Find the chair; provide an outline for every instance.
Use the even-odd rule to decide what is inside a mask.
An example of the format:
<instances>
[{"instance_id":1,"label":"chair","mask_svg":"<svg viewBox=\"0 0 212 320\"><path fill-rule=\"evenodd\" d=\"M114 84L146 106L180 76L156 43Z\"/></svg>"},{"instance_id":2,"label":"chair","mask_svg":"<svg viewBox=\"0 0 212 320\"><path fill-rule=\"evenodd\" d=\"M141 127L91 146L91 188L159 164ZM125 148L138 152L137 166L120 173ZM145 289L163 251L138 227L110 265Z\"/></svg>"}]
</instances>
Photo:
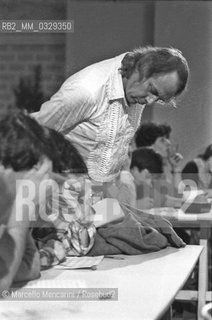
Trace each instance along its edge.
<instances>
[{"instance_id":1,"label":"chair","mask_svg":"<svg viewBox=\"0 0 212 320\"><path fill-rule=\"evenodd\" d=\"M212 303L209 303L205 305L202 309L201 313L204 320L212 320Z\"/></svg>"}]
</instances>

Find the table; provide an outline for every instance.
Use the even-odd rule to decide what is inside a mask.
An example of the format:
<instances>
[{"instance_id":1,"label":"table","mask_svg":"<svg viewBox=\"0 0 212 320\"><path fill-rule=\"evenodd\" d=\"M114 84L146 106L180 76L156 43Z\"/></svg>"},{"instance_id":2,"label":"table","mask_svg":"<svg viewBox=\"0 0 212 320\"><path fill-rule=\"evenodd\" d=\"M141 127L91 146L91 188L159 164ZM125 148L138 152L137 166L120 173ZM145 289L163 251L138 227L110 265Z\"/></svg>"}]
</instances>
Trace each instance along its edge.
<instances>
[{"instance_id":1,"label":"table","mask_svg":"<svg viewBox=\"0 0 212 320\"><path fill-rule=\"evenodd\" d=\"M172 303L176 295L183 286L191 273L202 251L203 247L189 245L184 248L176 249L178 248L168 247L160 251L136 256L127 256L121 255L125 260L119 260L106 258L101 262L96 271L88 270L60 270L53 268L42 273L40 281L33 281L29 283L30 287L46 284L47 279L51 287L57 288L63 286L73 288L77 282L80 287L89 288L118 288L118 301L103 300L91 301L0 301L0 316L1 320L12 320L16 319L27 320L37 319L42 320L64 319L79 320L89 319L98 320L120 320L118 319L127 320L131 319L150 320L159 319L169 307Z\"/></svg>"},{"instance_id":2,"label":"table","mask_svg":"<svg viewBox=\"0 0 212 320\"><path fill-rule=\"evenodd\" d=\"M176 298L178 300L196 300L198 303L198 320L202 320L201 310L205 303L212 300L212 292L208 290L208 239L210 238L212 225L212 211L207 213L193 214L186 214L181 210L171 210L167 208L157 208L154 212L169 220L174 227L193 228L200 228L200 245L202 245L204 249L200 257L199 266L198 286L199 286L198 292L196 291L188 291L184 290L179 293Z\"/></svg>"}]
</instances>

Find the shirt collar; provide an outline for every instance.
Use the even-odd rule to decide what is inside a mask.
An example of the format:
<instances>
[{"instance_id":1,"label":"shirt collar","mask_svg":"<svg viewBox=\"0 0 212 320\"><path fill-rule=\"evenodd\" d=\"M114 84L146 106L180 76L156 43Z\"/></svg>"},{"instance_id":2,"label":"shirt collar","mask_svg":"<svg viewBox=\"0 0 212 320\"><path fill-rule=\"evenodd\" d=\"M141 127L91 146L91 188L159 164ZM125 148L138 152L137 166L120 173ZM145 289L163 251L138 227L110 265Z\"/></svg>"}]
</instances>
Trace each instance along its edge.
<instances>
[{"instance_id":1,"label":"shirt collar","mask_svg":"<svg viewBox=\"0 0 212 320\"><path fill-rule=\"evenodd\" d=\"M121 72L120 70L121 66L121 62L126 54L126 53L120 55L115 58L114 68L109 80L108 87L108 93L109 99L110 101L117 100L123 100L125 106L128 106L125 96L122 78Z\"/></svg>"},{"instance_id":2,"label":"shirt collar","mask_svg":"<svg viewBox=\"0 0 212 320\"><path fill-rule=\"evenodd\" d=\"M121 67L121 63L124 57L127 53L126 51L125 53L118 56L115 59L113 72L111 74L108 85L108 91L109 101L120 100L122 100L124 104L125 107L128 108L130 107L127 102L125 96L124 88L123 84L122 77L120 69ZM144 109L145 105L143 104L138 104L137 102L136 106L143 107Z\"/></svg>"}]
</instances>

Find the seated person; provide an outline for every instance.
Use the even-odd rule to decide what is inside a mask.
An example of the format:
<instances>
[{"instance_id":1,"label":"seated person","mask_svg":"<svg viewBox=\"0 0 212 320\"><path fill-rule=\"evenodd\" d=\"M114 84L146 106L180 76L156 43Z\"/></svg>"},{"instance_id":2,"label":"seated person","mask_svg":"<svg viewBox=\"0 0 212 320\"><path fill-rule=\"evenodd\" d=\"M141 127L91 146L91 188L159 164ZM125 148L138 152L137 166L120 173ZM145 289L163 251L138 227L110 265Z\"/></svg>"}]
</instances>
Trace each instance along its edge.
<instances>
[{"instance_id":1,"label":"seated person","mask_svg":"<svg viewBox=\"0 0 212 320\"><path fill-rule=\"evenodd\" d=\"M139 148L132 152L132 157L130 167L130 171L134 179L134 182L136 186L136 207L139 209L148 209L159 205L155 204L154 198L157 198L156 193L157 192L154 188L153 184L157 179L161 179L163 171L163 164L162 157L157 153L153 150L149 148ZM163 199L160 199L161 206L165 203L165 199L163 194Z\"/></svg>"},{"instance_id":2,"label":"seated person","mask_svg":"<svg viewBox=\"0 0 212 320\"><path fill-rule=\"evenodd\" d=\"M60 136L60 149L58 141L53 140L49 129L44 128L38 124L35 120L20 112L17 112L3 117L0 122L0 161L4 168L11 168L17 172L27 171L33 168L38 168L44 157L52 160L53 169L57 172L62 172L68 169L68 172L72 172L77 173L77 167L85 173L87 169L81 157L75 148L66 140L62 145L63 136ZM62 179L64 185L65 181L65 187L61 186L59 188L62 193L63 201L63 206L72 208L67 213L72 216L68 221L63 218L63 227L60 231L61 226L57 219L55 224L51 222L51 226L54 231L46 240L46 235L43 224L39 226L42 231L41 238L37 228L39 238L39 242L43 244L39 246L41 255L41 267L47 267L56 261L59 262L64 259L69 247L72 248L72 243L76 250L72 253L85 254L90 248L94 240L95 229L90 220L93 216L89 206L90 205L84 202L89 202L90 193L88 191L85 198L82 190L84 181L78 182L78 178L76 175L73 182L73 176L71 181L67 180L67 177ZM39 202L39 209L37 213L41 214L43 207ZM80 197L81 204L78 204L79 192L81 192ZM57 234L57 227L61 233L61 238ZM69 156L68 160L63 157L63 153ZM47 222L46 226L49 234L49 226ZM48 207L51 215L51 206ZM53 133L55 137L58 133ZM40 221L40 216L36 219ZM88 212L89 217L85 216ZM60 207L61 201L58 202Z\"/></svg>"},{"instance_id":3,"label":"seated person","mask_svg":"<svg viewBox=\"0 0 212 320\"><path fill-rule=\"evenodd\" d=\"M142 147L151 147L154 151L158 153L162 156L164 169L163 169L167 182L174 185L177 189L180 181L181 181L180 171L180 165L183 158L181 154L175 152L172 147L170 139L171 127L165 124L157 124L152 122L148 122L141 125L136 132L135 137L135 144L137 148Z\"/></svg>"},{"instance_id":4,"label":"seated person","mask_svg":"<svg viewBox=\"0 0 212 320\"><path fill-rule=\"evenodd\" d=\"M168 186L164 178L163 169L163 161L161 156L153 150L149 148L140 148L133 151L131 163L130 168L131 173L134 178L134 181L136 185L136 195L137 201L136 205L138 209L149 209L155 207L180 206L182 201L181 198L177 198L169 196Z\"/></svg>"},{"instance_id":5,"label":"seated person","mask_svg":"<svg viewBox=\"0 0 212 320\"><path fill-rule=\"evenodd\" d=\"M122 169L119 176L109 188L107 188L107 197L116 198L119 202L142 210L156 207L175 206L180 207L182 202L181 198L172 197L168 194L174 194L174 188L166 182L163 172L163 160L159 153L155 152L152 148L145 147L143 148L138 148L132 152L131 159L126 167Z\"/></svg>"},{"instance_id":6,"label":"seated person","mask_svg":"<svg viewBox=\"0 0 212 320\"><path fill-rule=\"evenodd\" d=\"M185 166L182 171L182 179L185 180L190 180L194 182L196 187L199 189L206 190L211 188L212 186L212 144L210 144L205 150L203 154L198 155L194 160L188 162Z\"/></svg>"},{"instance_id":7,"label":"seated person","mask_svg":"<svg viewBox=\"0 0 212 320\"><path fill-rule=\"evenodd\" d=\"M12 169L17 168L13 162L13 148L9 141L18 134L12 130L4 122L5 118L0 120L0 163L2 164L0 170L0 196L0 205L1 209L0 220L0 292L4 290L8 290L11 285L17 282L32 280L38 278L40 274L40 258L30 231L30 223L35 213L32 206L29 207L23 206L21 213L24 218L17 221L17 217L19 201L22 192L23 182L27 180L32 181L35 188L35 196L33 200L35 204L39 202L38 196L40 183L47 178L52 166L51 162L39 148L36 149L32 139L29 144L29 141L25 140L29 150L28 154L23 154L19 148L20 144L18 142L16 148L20 150L19 155L20 167L24 163L34 148L35 159L32 159L31 168L18 172ZM36 170L33 166L33 163L37 165ZM23 128L18 135L23 133Z\"/></svg>"},{"instance_id":8,"label":"seated person","mask_svg":"<svg viewBox=\"0 0 212 320\"><path fill-rule=\"evenodd\" d=\"M55 144L55 148L58 156L53 161L53 172L61 175L52 175L52 179L57 182L56 192L47 195L46 203L44 207L40 208L40 214L38 219L33 226L33 235L40 250L41 258L41 265L43 269L64 260L66 255L73 256L78 256L87 254L93 246L96 231L93 222L94 211L91 207L91 187L89 181L84 179L87 177L87 168L81 156L74 146L60 133L52 129L45 128L47 137Z\"/></svg>"},{"instance_id":9,"label":"seated person","mask_svg":"<svg viewBox=\"0 0 212 320\"><path fill-rule=\"evenodd\" d=\"M134 178L134 181L136 185L136 192L137 200L136 207L141 210L148 209L155 207L166 207L172 206L173 202L179 206L181 206L182 202L181 198L173 198L168 195L167 185L164 181L163 174L163 161L161 156L152 149L143 147L145 148L139 148L133 151L132 156L130 168L131 173ZM188 232L180 228L176 228L178 229L174 229L179 236L183 239L185 243L189 243L190 239Z\"/></svg>"},{"instance_id":10,"label":"seated person","mask_svg":"<svg viewBox=\"0 0 212 320\"><path fill-rule=\"evenodd\" d=\"M164 175L164 171L163 160L159 153L155 152L153 149L144 147L145 148L139 148L133 151L131 160L130 171L134 179L136 187L136 198L137 200L136 207L140 209L149 209L153 207L180 207L182 203L182 197L175 197L171 195L175 193L175 189L173 185L167 183Z\"/></svg>"}]
</instances>

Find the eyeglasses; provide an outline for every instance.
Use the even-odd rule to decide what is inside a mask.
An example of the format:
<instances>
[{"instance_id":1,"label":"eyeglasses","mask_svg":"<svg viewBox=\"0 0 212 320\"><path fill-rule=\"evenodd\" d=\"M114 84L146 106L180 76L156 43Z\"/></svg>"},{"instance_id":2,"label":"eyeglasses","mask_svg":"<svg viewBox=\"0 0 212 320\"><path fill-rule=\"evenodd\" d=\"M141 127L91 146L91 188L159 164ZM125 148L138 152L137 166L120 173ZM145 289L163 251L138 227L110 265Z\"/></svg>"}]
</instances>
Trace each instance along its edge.
<instances>
[{"instance_id":1,"label":"eyeglasses","mask_svg":"<svg viewBox=\"0 0 212 320\"><path fill-rule=\"evenodd\" d=\"M147 103L150 104L157 103L164 106L175 108L177 108L176 103L176 102L175 98L172 98L168 100L164 100L155 95L154 95L151 93L149 93L149 94L146 98Z\"/></svg>"},{"instance_id":2,"label":"eyeglasses","mask_svg":"<svg viewBox=\"0 0 212 320\"><path fill-rule=\"evenodd\" d=\"M175 98L172 98L172 99L165 101L161 99L159 99L155 102L163 106L165 106L173 108L177 108L176 102Z\"/></svg>"},{"instance_id":3,"label":"eyeglasses","mask_svg":"<svg viewBox=\"0 0 212 320\"><path fill-rule=\"evenodd\" d=\"M151 103L157 103L161 105L170 107L177 108L176 104L176 100L175 97L168 99L164 99L160 97L159 93L156 88L151 85L153 84L149 84L149 94L147 100L150 103L151 100Z\"/></svg>"}]
</instances>

